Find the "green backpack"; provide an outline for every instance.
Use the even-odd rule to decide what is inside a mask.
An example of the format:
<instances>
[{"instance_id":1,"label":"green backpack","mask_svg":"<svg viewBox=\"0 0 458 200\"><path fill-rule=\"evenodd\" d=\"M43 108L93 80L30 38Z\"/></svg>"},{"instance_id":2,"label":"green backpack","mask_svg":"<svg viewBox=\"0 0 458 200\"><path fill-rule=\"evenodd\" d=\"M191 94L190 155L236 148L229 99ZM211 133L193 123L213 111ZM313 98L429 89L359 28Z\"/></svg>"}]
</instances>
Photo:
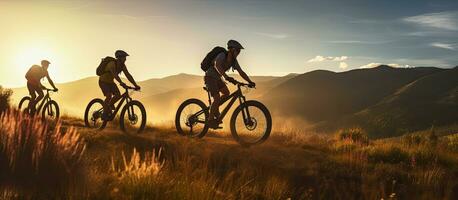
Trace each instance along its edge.
<instances>
[{"instance_id":1,"label":"green backpack","mask_svg":"<svg viewBox=\"0 0 458 200\"><path fill-rule=\"evenodd\" d=\"M98 76L100 76L104 74L105 73L106 73L105 69L108 63L112 61L116 61L116 59L112 57L108 56L104 58L103 57L99 65L96 70L97 77Z\"/></svg>"}]
</instances>

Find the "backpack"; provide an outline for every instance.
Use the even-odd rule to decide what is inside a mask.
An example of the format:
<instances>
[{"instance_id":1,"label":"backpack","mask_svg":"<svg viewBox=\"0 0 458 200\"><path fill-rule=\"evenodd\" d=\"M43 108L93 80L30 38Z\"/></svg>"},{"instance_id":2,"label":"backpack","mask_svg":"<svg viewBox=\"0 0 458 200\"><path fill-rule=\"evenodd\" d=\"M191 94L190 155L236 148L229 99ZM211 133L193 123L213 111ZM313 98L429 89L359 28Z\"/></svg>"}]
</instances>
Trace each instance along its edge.
<instances>
[{"instance_id":1,"label":"backpack","mask_svg":"<svg viewBox=\"0 0 458 200\"><path fill-rule=\"evenodd\" d=\"M98 76L100 76L104 74L105 73L105 69L108 63L112 61L116 61L116 59L112 57L108 56L104 58L103 57L99 65L96 70L97 77Z\"/></svg>"},{"instance_id":2,"label":"backpack","mask_svg":"<svg viewBox=\"0 0 458 200\"><path fill-rule=\"evenodd\" d=\"M218 46L214 48L213 48L205 57L201 63L201 69L206 72L213 64L214 59L222 52L227 53L227 50L225 48Z\"/></svg>"},{"instance_id":3,"label":"backpack","mask_svg":"<svg viewBox=\"0 0 458 200\"><path fill-rule=\"evenodd\" d=\"M27 72L25 76L26 79L29 80L37 80L41 79L44 75L44 72L42 67L37 65L33 65Z\"/></svg>"}]
</instances>

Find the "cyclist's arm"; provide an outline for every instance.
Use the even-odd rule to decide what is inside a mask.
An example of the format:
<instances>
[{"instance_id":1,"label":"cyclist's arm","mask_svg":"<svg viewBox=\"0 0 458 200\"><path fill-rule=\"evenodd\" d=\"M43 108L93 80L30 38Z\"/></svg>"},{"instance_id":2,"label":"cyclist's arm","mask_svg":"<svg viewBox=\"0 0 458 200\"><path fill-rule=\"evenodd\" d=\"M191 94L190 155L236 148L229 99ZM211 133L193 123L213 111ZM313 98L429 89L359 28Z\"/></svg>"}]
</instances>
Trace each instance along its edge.
<instances>
[{"instance_id":1,"label":"cyclist's arm","mask_svg":"<svg viewBox=\"0 0 458 200\"><path fill-rule=\"evenodd\" d=\"M39 86L42 90L46 90L47 88L44 86L39 82L38 81Z\"/></svg>"},{"instance_id":2,"label":"cyclist's arm","mask_svg":"<svg viewBox=\"0 0 458 200\"><path fill-rule=\"evenodd\" d=\"M253 82L249 77L242 69L239 64L237 60L235 60L234 67L234 69L236 69L241 77L249 83L253 83Z\"/></svg>"},{"instance_id":3,"label":"cyclist's arm","mask_svg":"<svg viewBox=\"0 0 458 200\"><path fill-rule=\"evenodd\" d=\"M110 70L110 71L117 82L118 82L122 85L126 85L125 84L119 76L118 74Z\"/></svg>"},{"instance_id":4,"label":"cyclist's arm","mask_svg":"<svg viewBox=\"0 0 458 200\"><path fill-rule=\"evenodd\" d=\"M48 73L46 76L48 81L53 88L56 89L57 89L51 78L50 77ZM44 85L43 87L45 88Z\"/></svg>"},{"instance_id":5,"label":"cyclist's arm","mask_svg":"<svg viewBox=\"0 0 458 200\"><path fill-rule=\"evenodd\" d=\"M126 67L123 67L123 72L128 80L136 87L139 87L133 77L127 69Z\"/></svg>"},{"instance_id":6,"label":"cyclist's arm","mask_svg":"<svg viewBox=\"0 0 458 200\"><path fill-rule=\"evenodd\" d=\"M239 67L237 68L236 68L241 77L249 83L253 83L253 82L245 72Z\"/></svg>"}]
</instances>

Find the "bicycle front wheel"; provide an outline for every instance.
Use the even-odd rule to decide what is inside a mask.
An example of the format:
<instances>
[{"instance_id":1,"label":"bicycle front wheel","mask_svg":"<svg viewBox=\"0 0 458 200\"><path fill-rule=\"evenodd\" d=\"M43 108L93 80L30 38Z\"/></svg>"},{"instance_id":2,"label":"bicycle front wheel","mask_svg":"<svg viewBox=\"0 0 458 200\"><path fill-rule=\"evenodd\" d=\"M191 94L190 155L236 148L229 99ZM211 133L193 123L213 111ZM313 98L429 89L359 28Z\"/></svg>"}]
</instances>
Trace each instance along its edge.
<instances>
[{"instance_id":1,"label":"bicycle front wheel","mask_svg":"<svg viewBox=\"0 0 458 200\"><path fill-rule=\"evenodd\" d=\"M47 102L43 108L42 113L42 117L43 119L47 119L51 121L55 121L57 122L60 116L60 110L58 105L56 101L50 100L52 101Z\"/></svg>"},{"instance_id":2,"label":"bicycle front wheel","mask_svg":"<svg viewBox=\"0 0 458 200\"><path fill-rule=\"evenodd\" d=\"M206 134L208 130L207 121L209 114L208 110L203 102L197 99L188 99L180 105L177 111L175 119L175 124L177 131L180 135L201 138Z\"/></svg>"},{"instance_id":3,"label":"bicycle front wheel","mask_svg":"<svg viewBox=\"0 0 458 200\"><path fill-rule=\"evenodd\" d=\"M120 119L120 129L127 133L141 133L144 129L146 125L146 111L142 103L134 100L130 102L124 106L121 112Z\"/></svg>"},{"instance_id":4,"label":"bicycle front wheel","mask_svg":"<svg viewBox=\"0 0 458 200\"><path fill-rule=\"evenodd\" d=\"M250 146L255 144L259 144L265 141L270 135L272 126L272 122L271 115L267 108L261 103L257 101L248 101L243 104L237 107L234 112L231 118L230 125L231 132L234 139L243 146Z\"/></svg>"}]
</instances>

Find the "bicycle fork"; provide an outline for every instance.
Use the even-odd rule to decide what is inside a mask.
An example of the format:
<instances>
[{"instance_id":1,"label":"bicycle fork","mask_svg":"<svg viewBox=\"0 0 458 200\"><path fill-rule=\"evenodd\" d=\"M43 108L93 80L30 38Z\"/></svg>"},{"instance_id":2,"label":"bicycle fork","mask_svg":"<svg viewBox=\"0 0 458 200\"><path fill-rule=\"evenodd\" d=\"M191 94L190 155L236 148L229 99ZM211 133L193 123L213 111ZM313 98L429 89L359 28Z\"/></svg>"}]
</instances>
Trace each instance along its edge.
<instances>
[{"instance_id":1,"label":"bicycle fork","mask_svg":"<svg viewBox=\"0 0 458 200\"><path fill-rule=\"evenodd\" d=\"M244 106L242 110L242 115L244 120L244 124L247 126L251 126L252 125L251 116L249 112L248 106ZM243 96L241 97L239 97L240 105L242 105L246 102L246 98Z\"/></svg>"},{"instance_id":2,"label":"bicycle fork","mask_svg":"<svg viewBox=\"0 0 458 200\"><path fill-rule=\"evenodd\" d=\"M127 110L129 121L131 121L135 120L134 117L135 117L134 110L134 106L129 106L127 109ZM126 105L127 107L132 100L131 98L127 98L126 101Z\"/></svg>"}]
</instances>

